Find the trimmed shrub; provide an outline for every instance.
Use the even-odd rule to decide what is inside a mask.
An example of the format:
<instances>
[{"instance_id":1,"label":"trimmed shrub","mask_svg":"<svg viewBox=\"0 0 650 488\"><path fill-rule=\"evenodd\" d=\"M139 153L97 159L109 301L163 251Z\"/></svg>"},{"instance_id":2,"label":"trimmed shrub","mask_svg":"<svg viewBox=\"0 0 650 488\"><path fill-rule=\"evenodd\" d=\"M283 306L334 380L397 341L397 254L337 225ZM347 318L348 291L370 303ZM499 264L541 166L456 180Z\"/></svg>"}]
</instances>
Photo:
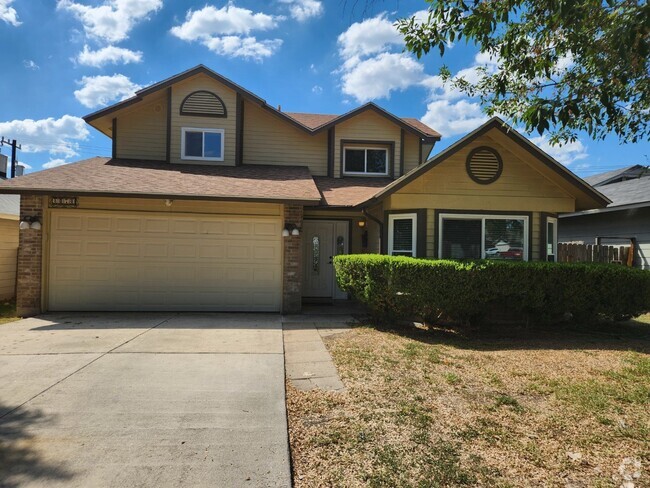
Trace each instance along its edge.
<instances>
[{"instance_id":1,"label":"trimmed shrub","mask_svg":"<svg viewBox=\"0 0 650 488\"><path fill-rule=\"evenodd\" d=\"M516 314L536 323L554 322L570 313L577 322L599 317L618 320L650 311L650 272L609 264L573 264L538 262L433 260L381 255L338 255L334 260L338 286L366 305L376 317L381 319L414 318L431 320L442 315L456 321L479 323L496 310Z\"/></svg>"}]
</instances>

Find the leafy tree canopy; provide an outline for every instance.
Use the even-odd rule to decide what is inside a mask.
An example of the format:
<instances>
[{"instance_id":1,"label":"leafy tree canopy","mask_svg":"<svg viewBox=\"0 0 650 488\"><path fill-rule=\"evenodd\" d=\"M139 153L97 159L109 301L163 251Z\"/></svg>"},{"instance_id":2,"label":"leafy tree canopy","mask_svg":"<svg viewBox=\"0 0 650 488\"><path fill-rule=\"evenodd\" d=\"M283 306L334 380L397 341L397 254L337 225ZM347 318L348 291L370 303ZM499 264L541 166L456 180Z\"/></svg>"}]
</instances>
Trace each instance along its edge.
<instances>
[{"instance_id":1,"label":"leafy tree canopy","mask_svg":"<svg viewBox=\"0 0 650 488\"><path fill-rule=\"evenodd\" d=\"M593 139L601 139L613 132L623 142L638 142L650 138L650 8L647 1L547 0L429 0L428 16L398 20L397 27L406 40L406 49L420 57L436 47L444 57L446 45L464 40L475 44L484 55L493 57L497 64L479 67L474 77L453 77L449 69L443 66L440 76L448 83L470 96L479 96L488 114L505 116L516 124L523 124L528 131L549 132L553 143L576 140L578 131L586 131Z\"/></svg>"}]
</instances>

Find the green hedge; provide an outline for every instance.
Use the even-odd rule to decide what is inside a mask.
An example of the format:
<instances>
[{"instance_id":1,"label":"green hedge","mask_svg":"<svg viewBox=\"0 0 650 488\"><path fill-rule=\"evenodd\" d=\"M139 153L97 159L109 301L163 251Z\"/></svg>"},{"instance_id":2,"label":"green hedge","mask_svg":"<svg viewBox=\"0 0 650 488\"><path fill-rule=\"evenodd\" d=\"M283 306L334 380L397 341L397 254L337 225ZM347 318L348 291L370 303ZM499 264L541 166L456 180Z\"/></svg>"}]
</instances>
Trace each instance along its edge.
<instances>
[{"instance_id":1,"label":"green hedge","mask_svg":"<svg viewBox=\"0 0 650 488\"><path fill-rule=\"evenodd\" d=\"M379 255L340 255L335 258L334 263L338 286L366 305L378 318L418 318L429 320L441 316L457 321L478 323L496 311L508 311L538 323L555 321L569 314L580 321L598 317L620 319L638 315L650 310L650 272L615 265L597 264L564 264L541 262L431 260Z\"/></svg>"}]
</instances>

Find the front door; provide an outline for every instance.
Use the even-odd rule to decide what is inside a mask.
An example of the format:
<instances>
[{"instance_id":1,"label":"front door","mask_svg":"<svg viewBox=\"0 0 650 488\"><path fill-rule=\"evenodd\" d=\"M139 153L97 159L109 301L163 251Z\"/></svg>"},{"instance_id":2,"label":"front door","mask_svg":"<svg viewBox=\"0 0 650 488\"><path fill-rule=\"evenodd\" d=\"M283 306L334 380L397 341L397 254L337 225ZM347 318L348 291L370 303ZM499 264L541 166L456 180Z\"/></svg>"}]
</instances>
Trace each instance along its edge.
<instances>
[{"instance_id":1,"label":"front door","mask_svg":"<svg viewBox=\"0 0 650 488\"><path fill-rule=\"evenodd\" d=\"M332 259L335 255L348 253L349 222L345 221L313 220L304 220L303 225L303 297L310 298L322 298L347 299L347 294L339 289L336 283Z\"/></svg>"}]
</instances>

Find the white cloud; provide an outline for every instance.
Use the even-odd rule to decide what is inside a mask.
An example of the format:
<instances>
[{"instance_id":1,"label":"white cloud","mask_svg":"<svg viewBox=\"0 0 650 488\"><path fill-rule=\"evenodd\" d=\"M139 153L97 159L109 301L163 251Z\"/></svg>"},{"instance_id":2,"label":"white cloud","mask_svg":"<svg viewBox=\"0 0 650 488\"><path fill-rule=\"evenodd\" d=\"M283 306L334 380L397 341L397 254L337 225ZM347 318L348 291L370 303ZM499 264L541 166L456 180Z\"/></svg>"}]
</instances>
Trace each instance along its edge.
<instances>
[{"instance_id":1,"label":"white cloud","mask_svg":"<svg viewBox=\"0 0 650 488\"><path fill-rule=\"evenodd\" d=\"M314 85L312 88L312 92L319 95L323 93L323 89L322 87L318 85Z\"/></svg>"},{"instance_id":2,"label":"white cloud","mask_svg":"<svg viewBox=\"0 0 650 488\"><path fill-rule=\"evenodd\" d=\"M580 140L569 142L563 145L550 145L548 134L542 134L544 135L529 138L529 140L535 144L548 154L559 162L566 166L568 166L577 161L585 159L588 157L588 150L582 143ZM582 164L578 169L585 169L589 165Z\"/></svg>"},{"instance_id":3,"label":"white cloud","mask_svg":"<svg viewBox=\"0 0 650 488\"><path fill-rule=\"evenodd\" d=\"M380 14L379 16L352 24L349 28L338 37L339 53L344 60L350 60L362 56L366 56L384 51L395 45L404 45L404 41L391 21L387 19L386 14Z\"/></svg>"},{"instance_id":4,"label":"white cloud","mask_svg":"<svg viewBox=\"0 0 650 488\"><path fill-rule=\"evenodd\" d=\"M361 102L379 98L388 98L392 90L403 90L419 83L425 79L423 65L404 53L382 53L377 56L360 62L350 69L346 70L342 76L342 89L345 94L352 96Z\"/></svg>"},{"instance_id":5,"label":"white cloud","mask_svg":"<svg viewBox=\"0 0 650 488\"><path fill-rule=\"evenodd\" d=\"M488 120L488 118L481 110L480 104L466 100L461 100L454 102L447 100L435 100L427 104L427 111L421 121L441 133L444 137L448 137L461 134L465 134L475 129Z\"/></svg>"},{"instance_id":6,"label":"white cloud","mask_svg":"<svg viewBox=\"0 0 650 488\"><path fill-rule=\"evenodd\" d=\"M90 77L84 76L78 83L83 86L74 92L75 98L83 105L90 108L102 106L119 99L125 99L130 97L142 87L132 82L129 78L121 74L117 74L110 76L94 76Z\"/></svg>"},{"instance_id":7,"label":"white cloud","mask_svg":"<svg viewBox=\"0 0 650 488\"><path fill-rule=\"evenodd\" d=\"M289 4L289 10L291 17L300 22L303 22L311 18L320 16L323 12L323 4L321 1L313 0L279 0L283 3Z\"/></svg>"},{"instance_id":8,"label":"white cloud","mask_svg":"<svg viewBox=\"0 0 650 488\"><path fill-rule=\"evenodd\" d=\"M32 60L23 60L23 64L26 69L35 70L37 70L41 68Z\"/></svg>"},{"instance_id":9,"label":"white cloud","mask_svg":"<svg viewBox=\"0 0 650 488\"><path fill-rule=\"evenodd\" d=\"M1 20L13 26L18 26L22 23L18 19L17 11L11 6L14 0L0 0L0 20Z\"/></svg>"},{"instance_id":10,"label":"white cloud","mask_svg":"<svg viewBox=\"0 0 650 488\"><path fill-rule=\"evenodd\" d=\"M43 165L43 169L48 169L57 167L71 163L71 161L68 161L64 159L60 159L58 158L56 159L52 159Z\"/></svg>"},{"instance_id":11,"label":"white cloud","mask_svg":"<svg viewBox=\"0 0 650 488\"><path fill-rule=\"evenodd\" d=\"M215 37L208 40L204 41L204 45L209 49L217 54L232 57L252 58L258 60L272 55L279 49L282 44L282 39L265 40L259 41L254 37L222 36L224 37Z\"/></svg>"},{"instance_id":12,"label":"white cloud","mask_svg":"<svg viewBox=\"0 0 650 488\"><path fill-rule=\"evenodd\" d=\"M0 122L0 133L8 137L17 139L22 145L22 151L29 153L47 152L53 155L63 155L70 157L77 155L78 141L86 140L89 136L87 126L83 119L69 115L65 115L58 119L50 118L38 120L29 119Z\"/></svg>"},{"instance_id":13,"label":"white cloud","mask_svg":"<svg viewBox=\"0 0 650 488\"><path fill-rule=\"evenodd\" d=\"M86 35L109 42L118 42L128 38L130 32L138 22L146 19L150 14L162 9L163 0L106 0L100 5L91 7L69 0L58 0L57 8L71 12L82 22Z\"/></svg>"},{"instance_id":14,"label":"white cloud","mask_svg":"<svg viewBox=\"0 0 650 488\"><path fill-rule=\"evenodd\" d=\"M278 50L282 43L282 39L257 40L257 38L248 34L254 31L265 31L276 28L282 17L274 16L237 7L230 3L219 9L210 5L195 11L189 10L186 15L185 22L171 29L172 34L182 40L189 42L198 41L217 54L232 57L241 57L259 60L272 55Z\"/></svg>"},{"instance_id":15,"label":"white cloud","mask_svg":"<svg viewBox=\"0 0 650 488\"><path fill-rule=\"evenodd\" d=\"M81 52L80 52L76 60L81 65L96 67L101 67L107 64L116 64L120 63L125 64L134 63L138 63L142 61L142 52L138 51L134 51L124 48L117 47L112 45L93 51L86 44Z\"/></svg>"}]
</instances>

